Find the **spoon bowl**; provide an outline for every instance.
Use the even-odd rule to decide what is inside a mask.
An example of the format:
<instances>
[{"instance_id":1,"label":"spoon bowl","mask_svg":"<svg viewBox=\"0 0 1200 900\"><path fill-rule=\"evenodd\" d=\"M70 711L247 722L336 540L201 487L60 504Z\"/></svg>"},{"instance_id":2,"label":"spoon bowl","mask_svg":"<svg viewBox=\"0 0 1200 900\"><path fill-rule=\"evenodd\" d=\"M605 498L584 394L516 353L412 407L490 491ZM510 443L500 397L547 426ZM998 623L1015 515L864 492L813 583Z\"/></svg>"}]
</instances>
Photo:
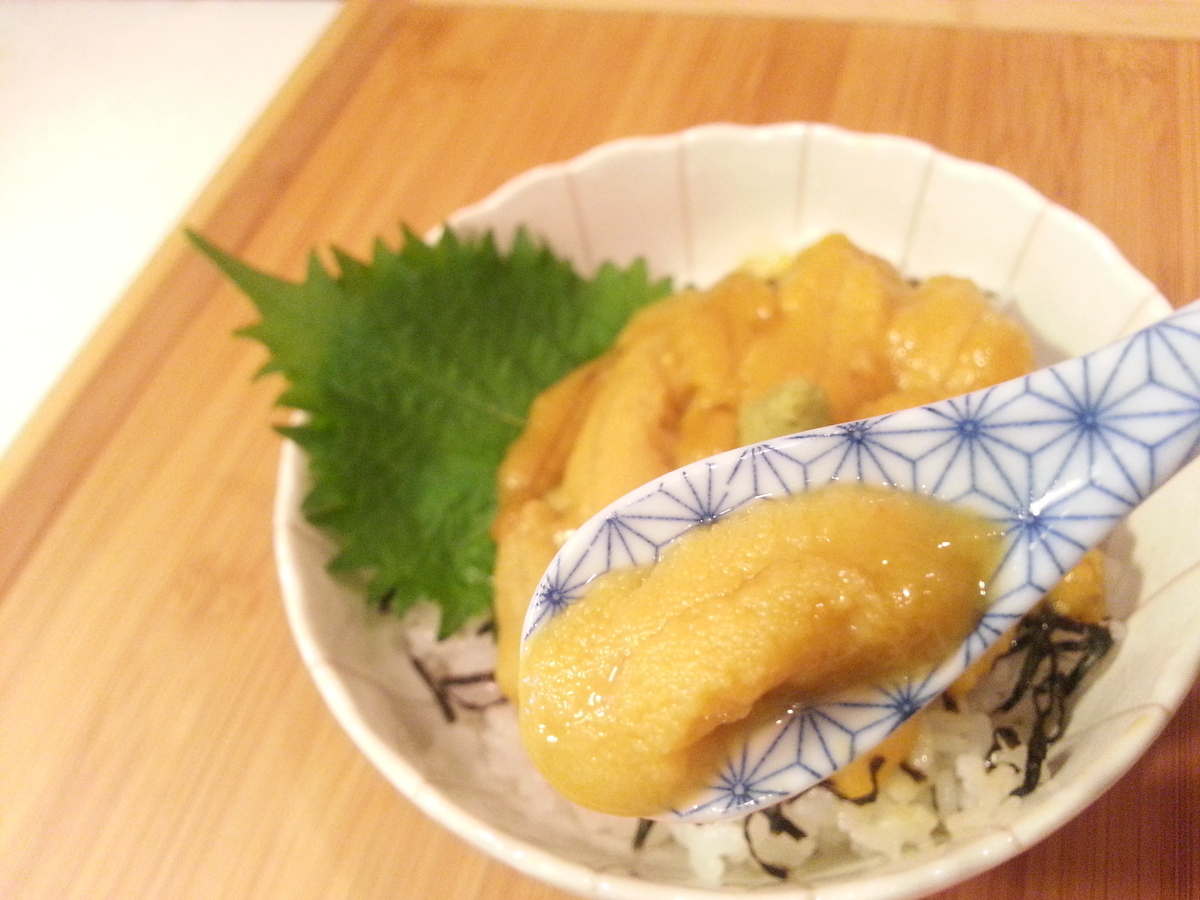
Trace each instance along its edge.
<instances>
[{"instance_id":1,"label":"spoon bowl","mask_svg":"<svg viewBox=\"0 0 1200 900\"><path fill-rule=\"evenodd\" d=\"M593 579L612 570L653 563L676 538L757 502L817 489L835 482L856 482L925 494L992 520L1001 532L1001 558L987 585L987 606L976 627L948 660L919 676L842 691L815 704L793 706L785 715L753 732L691 801L662 817L697 822L741 816L800 793L867 752L943 691L1042 597L1125 516L1193 457L1200 446L1200 304L1199 300L1152 326L1099 350L986 389L917 408L787 436L732 450L685 466L631 492L590 519L566 541L539 584L526 616L523 643L574 602L584 602Z\"/></svg>"}]
</instances>

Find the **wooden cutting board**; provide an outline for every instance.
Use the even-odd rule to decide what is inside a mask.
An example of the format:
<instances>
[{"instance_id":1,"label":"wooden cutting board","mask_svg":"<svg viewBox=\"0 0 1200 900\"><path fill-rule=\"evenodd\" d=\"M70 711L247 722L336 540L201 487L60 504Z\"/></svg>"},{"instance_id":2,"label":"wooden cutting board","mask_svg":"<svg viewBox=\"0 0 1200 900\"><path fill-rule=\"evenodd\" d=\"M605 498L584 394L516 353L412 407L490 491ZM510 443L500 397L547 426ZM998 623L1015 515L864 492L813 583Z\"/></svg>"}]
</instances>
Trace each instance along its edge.
<instances>
[{"instance_id":1,"label":"wooden cutting board","mask_svg":"<svg viewBox=\"0 0 1200 900\"><path fill-rule=\"evenodd\" d=\"M232 333L253 319L249 305L177 236L167 243L0 466L0 896L7 898L558 898L564 895L494 863L421 816L366 763L325 710L297 657L284 620L272 562L270 511L278 446L275 380L253 380L263 352ZM676 15L628 5L621 9L425 6L386 2L352 3L187 218L188 224L255 264L291 277L301 274L309 249L334 244L361 255L377 235L395 241L401 221L421 232L531 165L564 159L612 137L671 131L701 122L827 121L855 129L912 135L954 154L1003 166L1096 223L1177 305L1200 296L1200 35L1194 6L1174 3L1012 4L1007 20L992 3L850 5L863 17L844 21L828 3L694 3ZM1097 804L1040 846L940 897L1084 900L1200 897L1200 693L1194 692L1147 757Z\"/></svg>"}]
</instances>

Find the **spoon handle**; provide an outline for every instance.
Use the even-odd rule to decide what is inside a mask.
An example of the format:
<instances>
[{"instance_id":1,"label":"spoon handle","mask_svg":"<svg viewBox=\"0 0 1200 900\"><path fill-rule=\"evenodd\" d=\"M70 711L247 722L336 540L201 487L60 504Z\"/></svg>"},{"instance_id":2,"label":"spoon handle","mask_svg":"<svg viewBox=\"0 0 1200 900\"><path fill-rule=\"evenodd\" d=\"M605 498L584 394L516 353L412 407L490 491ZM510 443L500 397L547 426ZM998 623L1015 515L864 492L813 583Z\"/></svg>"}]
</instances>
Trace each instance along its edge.
<instances>
[{"instance_id":1,"label":"spoon handle","mask_svg":"<svg viewBox=\"0 0 1200 900\"><path fill-rule=\"evenodd\" d=\"M1051 588L1132 509L1192 458L1200 447L1200 303L1196 302L1158 323L1091 354L1069 360L1012 381L905 413L850 424L846 429L861 434L852 477L919 491L974 510L998 523L1005 533L1006 552L991 582L990 625L1002 629Z\"/></svg>"}]
</instances>

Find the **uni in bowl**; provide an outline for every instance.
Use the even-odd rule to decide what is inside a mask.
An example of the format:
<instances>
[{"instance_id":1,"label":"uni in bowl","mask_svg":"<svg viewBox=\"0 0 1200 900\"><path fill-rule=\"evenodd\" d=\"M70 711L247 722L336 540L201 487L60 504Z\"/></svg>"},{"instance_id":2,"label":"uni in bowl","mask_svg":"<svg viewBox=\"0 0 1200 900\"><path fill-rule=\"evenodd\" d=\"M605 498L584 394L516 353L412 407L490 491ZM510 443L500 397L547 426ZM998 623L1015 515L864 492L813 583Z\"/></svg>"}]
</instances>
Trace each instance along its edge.
<instances>
[{"instance_id":1,"label":"uni in bowl","mask_svg":"<svg viewBox=\"0 0 1200 900\"><path fill-rule=\"evenodd\" d=\"M424 639L429 627L380 618L325 567L335 548L298 512L306 489L303 458L288 444L282 460L276 522L280 571L289 617L306 664L338 719L381 771L420 807L473 843L530 875L585 895L616 897L705 896L716 879L730 886L770 883L794 897L911 897L937 890L1016 854L1082 809L1133 763L1165 723L1194 679L1200 641L1174 639L1163 652L1158 637L1198 634L1189 573L1200 554L1177 517L1200 490L1193 466L1131 516L1113 553L1135 576L1109 590L1125 631L1099 677L1078 699L1069 727L1045 763L1050 778L1016 804L1005 799L973 820L966 806L959 822L896 856L884 845L889 829L864 806L844 813L871 848L864 858L817 846L804 868L796 824L764 816L736 827L682 828L674 846L662 841L661 829L581 814L542 792L538 779L520 773L501 785L495 778L517 741L502 705L477 712L457 706L452 727L409 660L409 651L435 665L425 651L488 654L491 635L459 637L449 646ZM827 126L788 124L758 128L711 126L664 137L616 142L568 163L532 171L447 223L462 234L494 230L503 243L524 225L588 276L606 259L622 266L643 257L653 273L703 288L767 248L793 252L835 232L919 280L942 272L972 278L1034 334L1037 364L1088 351L1165 314L1170 306L1095 229L1002 171L952 158L908 139L847 133ZM993 738L993 724L958 727L949 720L946 740L966 746ZM455 682L481 667L473 660L464 672L443 672L452 692L475 689ZM827 806L805 811L810 819L836 818L845 811ZM942 792L967 792L972 774Z\"/></svg>"}]
</instances>

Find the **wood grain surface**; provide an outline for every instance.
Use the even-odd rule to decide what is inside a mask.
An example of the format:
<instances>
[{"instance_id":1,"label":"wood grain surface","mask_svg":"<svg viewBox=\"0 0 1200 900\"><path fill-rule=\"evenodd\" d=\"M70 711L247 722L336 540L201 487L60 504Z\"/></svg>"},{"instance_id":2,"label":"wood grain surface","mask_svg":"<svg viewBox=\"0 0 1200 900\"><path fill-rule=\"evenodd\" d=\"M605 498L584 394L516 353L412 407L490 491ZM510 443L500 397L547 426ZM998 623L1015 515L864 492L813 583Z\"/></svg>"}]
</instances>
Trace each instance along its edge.
<instances>
[{"instance_id":1,"label":"wood grain surface","mask_svg":"<svg viewBox=\"0 0 1200 900\"><path fill-rule=\"evenodd\" d=\"M232 333L253 318L248 304L176 236L164 247L0 469L0 898L505 898L539 900L565 896L487 859L420 815L367 764L325 710L289 639L271 559L270 510L277 457L277 381L253 379L263 352ZM562 159L617 136L671 131L701 122L809 120L914 136L955 154L1003 166L1096 223L1178 305L1200 294L1200 43L1191 38L1138 37L1138 29L1007 30L755 13L434 6L367 1L351 4L189 216L189 224L261 267L298 277L310 248L334 244L361 255L378 234L394 241L400 221L422 230L534 164ZM1070 825L1011 862L938 896L943 900L1196 898L1200 892L1200 693L1194 693L1137 769Z\"/></svg>"}]
</instances>

